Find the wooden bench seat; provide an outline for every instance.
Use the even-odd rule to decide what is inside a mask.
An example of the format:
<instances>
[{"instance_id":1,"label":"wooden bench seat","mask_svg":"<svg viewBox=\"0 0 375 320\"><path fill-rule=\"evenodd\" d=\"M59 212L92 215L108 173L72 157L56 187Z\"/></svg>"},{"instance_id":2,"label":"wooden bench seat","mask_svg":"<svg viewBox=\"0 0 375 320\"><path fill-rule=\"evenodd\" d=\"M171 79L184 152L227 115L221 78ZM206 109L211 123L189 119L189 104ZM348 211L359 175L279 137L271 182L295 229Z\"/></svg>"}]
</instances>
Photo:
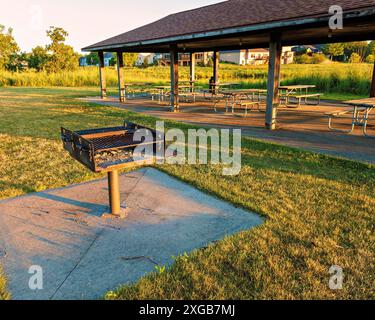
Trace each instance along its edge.
<instances>
[{"instance_id":1,"label":"wooden bench seat","mask_svg":"<svg viewBox=\"0 0 375 320\"><path fill-rule=\"evenodd\" d=\"M246 116L248 113L248 109L249 107L251 108L255 106L256 105L257 105L259 110L260 108L260 102L258 101L241 101L236 104L242 108L245 108L245 112Z\"/></svg>"},{"instance_id":2,"label":"wooden bench seat","mask_svg":"<svg viewBox=\"0 0 375 320\"><path fill-rule=\"evenodd\" d=\"M327 112L324 114L330 117L337 117L351 113L353 113L353 109L348 109L346 110L336 110L332 112ZM357 110L361 112L365 111L367 109L365 108L358 108Z\"/></svg>"},{"instance_id":3,"label":"wooden bench seat","mask_svg":"<svg viewBox=\"0 0 375 320\"><path fill-rule=\"evenodd\" d=\"M185 99L186 103L187 102L195 103L196 102L196 98L198 94L199 93L193 92L185 92L183 93L179 93L179 95L180 97Z\"/></svg>"},{"instance_id":4,"label":"wooden bench seat","mask_svg":"<svg viewBox=\"0 0 375 320\"><path fill-rule=\"evenodd\" d=\"M281 94L280 96L281 100L283 98L286 100L285 105L285 106L289 106L290 98L294 98L298 100L297 108L301 106L302 100L303 99L305 100L305 104L308 104L308 98L318 97L318 101L316 105L319 105L321 100L321 96L324 94L318 93L307 94L309 93L305 94Z\"/></svg>"},{"instance_id":5,"label":"wooden bench seat","mask_svg":"<svg viewBox=\"0 0 375 320\"><path fill-rule=\"evenodd\" d=\"M298 99L298 107L302 105L301 104L302 99L305 99L305 104L308 104L307 99L310 98L314 97L318 97L318 100L317 105L321 104L320 103L321 97L323 94L319 93L316 93L312 94L304 94L296 95L292 96L297 99Z\"/></svg>"},{"instance_id":6,"label":"wooden bench seat","mask_svg":"<svg viewBox=\"0 0 375 320\"><path fill-rule=\"evenodd\" d=\"M319 93L314 93L316 94L307 94L295 95L294 97L298 98L302 98L315 97L319 97L323 94Z\"/></svg>"}]
</instances>

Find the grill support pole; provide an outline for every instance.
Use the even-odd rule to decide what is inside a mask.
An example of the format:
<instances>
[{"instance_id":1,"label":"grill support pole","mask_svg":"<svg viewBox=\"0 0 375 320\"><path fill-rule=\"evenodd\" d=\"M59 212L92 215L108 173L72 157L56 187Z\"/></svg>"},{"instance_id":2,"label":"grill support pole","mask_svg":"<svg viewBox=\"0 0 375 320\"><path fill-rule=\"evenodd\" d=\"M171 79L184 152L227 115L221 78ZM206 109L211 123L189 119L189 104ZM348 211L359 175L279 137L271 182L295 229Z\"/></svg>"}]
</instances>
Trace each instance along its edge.
<instances>
[{"instance_id":1,"label":"grill support pole","mask_svg":"<svg viewBox=\"0 0 375 320\"><path fill-rule=\"evenodd\" d=\"M106 84L105 67L104 56L104 52L100 51L102 52L98 52L99 60L99 73L100 77L101 93L101 97L102 99L106 99L107 95Z\"/></svg>"},{"instance_id":2,"label":"grill support pole","mask_svg":"<svg viewBox=\"0 0 375 320\"><path fill-rule=\"evenodd\" d=\"M113 215L120 215L121 209L120 200L119 179L119 174L117 170L109 172L108 173L108 177L109 197L111 213Z\"/></svg>"},{"instance_id":3,"label":"grill support pole","mask_svg":"<svg viewBox=\"0 0 375 320\"><path fill-rule=\"evenodd\" d=\"M276 130L277 113L277 109L279 102L279 91L280 77L281 59L282 51L281 34L272 34L270 41L270 53L269 64L268 77L267 92L266 119L266 128L270 130Z\"/></svg>"}]
</instances>

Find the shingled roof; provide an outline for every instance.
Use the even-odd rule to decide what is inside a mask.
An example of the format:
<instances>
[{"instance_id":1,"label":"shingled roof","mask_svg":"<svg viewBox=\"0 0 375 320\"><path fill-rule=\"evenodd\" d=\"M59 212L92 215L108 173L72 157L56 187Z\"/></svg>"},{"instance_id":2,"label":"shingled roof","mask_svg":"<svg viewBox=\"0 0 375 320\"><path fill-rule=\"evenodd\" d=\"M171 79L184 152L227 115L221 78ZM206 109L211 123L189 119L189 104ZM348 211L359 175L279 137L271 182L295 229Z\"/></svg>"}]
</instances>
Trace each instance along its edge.
<instances>
[{"instance_id":1,"label":"shingled roof","mask_svg":"<svg viewBox=\"0 0 375 320\"><path fill-rule=\"evenodd\" d=\"M310 17L328 16L328 10L331 5L340 5L346 12L375 7L375 0L314 0L310 1L304 0L230 0L224 2L170 15L160 20L128 32L119 35L84 48L83 50L87 51L119 45L124 45L132 43L162 39L186 35L191 35L240 27L264 24L272 22L278 22L309 18Z\"/></svg>"}]
</instances>

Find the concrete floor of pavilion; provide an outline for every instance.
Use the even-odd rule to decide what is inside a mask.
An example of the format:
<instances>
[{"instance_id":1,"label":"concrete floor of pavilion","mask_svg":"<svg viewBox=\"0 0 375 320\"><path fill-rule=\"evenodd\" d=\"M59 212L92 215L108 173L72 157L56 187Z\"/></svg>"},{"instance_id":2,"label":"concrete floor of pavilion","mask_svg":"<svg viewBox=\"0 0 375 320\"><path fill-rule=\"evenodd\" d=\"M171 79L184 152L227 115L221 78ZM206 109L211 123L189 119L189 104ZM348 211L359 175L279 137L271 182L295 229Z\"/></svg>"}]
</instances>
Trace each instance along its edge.
<instances>
[{"instance_id":1,"label":"concrete floor of pavilion","mask_svg":"<svg viewBox=\"0 0 375 320\"><path fill-rule=\"evenodd\" d=\"M299 108L280 108L278 112L278 130L272 131L264 129L265 114L256 110L250 111L246 117L243 110L236 110L235 115L230 112L226 114L224 104L218 105L218 112L215 113L211 102L200 99L195 103L180 103L180 112L174 113L169 111L168 102L160 102L142 98L129 99L124 103L120 103L116 97L109 97L105 100L96 97L85 100L103 105L114 106L160 118L183 122L205 127L230 128L242 128L243 135L267 141L349 159L364 162L375 163L375 140L364 136L361 128L356 128L352 134L329 131L328 126L328 118L324 113L350 108L338 102L324 101L319 105L303 105ZM348 129L351 122L351 116L349 115L341 119L334 120L335 126L341 129ZM375 112L370 117L368 132L375 135Z\"/></svg>"}]
</instances>

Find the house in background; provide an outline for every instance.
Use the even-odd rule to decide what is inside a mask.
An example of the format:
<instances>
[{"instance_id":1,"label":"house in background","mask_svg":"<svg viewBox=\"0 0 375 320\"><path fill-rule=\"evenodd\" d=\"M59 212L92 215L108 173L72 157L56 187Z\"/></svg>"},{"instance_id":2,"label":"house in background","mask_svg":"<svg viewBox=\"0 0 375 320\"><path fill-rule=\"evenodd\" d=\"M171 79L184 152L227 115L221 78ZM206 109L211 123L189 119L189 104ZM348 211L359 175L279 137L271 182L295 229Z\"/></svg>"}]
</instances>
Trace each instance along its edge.
<instances>
[{"instance_id":1,"label":"house in background","mask_svg":"<svg viewBox=\"0 0 375 320\"><path fill-rule=\"evenodd\" d=\"M258 49L234 50L235 51L224 51L220 53L220 61L223 62L231 63L239 65L260 65L267 64L269 60L269 50L267 49L260 48ZM288 64L293 63L294 57L294 53L291 49L291 47L283 47L282 60L282 64Z\"/></svg>"},{"instance_id":2,"label":"house in background","mask_svg":"<svg viewBox=\"0 0 375 320\"><path fill-rule=\"evenodd\" d=\"M269 50L261 48L259 49L253 49L229 51L224 51L220 52L220 61L240 65L260 65L267 64L269 59ZM158 64L164 66L170 66L170 53L139 53L135 65L137 66ZM196 64L207 65L213 56L213 52L202 52L200 53L195 53ZM288 64L293 62L295 51L292 51L292 47L283 47L282 64ZM179 66L190 66L190 53L179 53ZM87 55L83 57L79 58L79 66L83 67L90 66L98 66L98 63L93 65ZM111 66L111 60L115 58L112 53L104 53L104 61L105 67Z\"/></svg>"},{"instance_id":3,"label":"house in background","mask_svg":"<svg viewBox=\"0 0 375 320\"><path fill-rule=\"evenodd\" d=\"M211 57L212 59L213 53L211 52L204 52L200 53L195 53L195 57L197 65L198 64L202 64L207 65L210 59ZM155 62L156 62L160 65L165 66L169 66L170 64L170 54L168 53L164 53L162 54L157 54L155 58ZM189 66L190 64L190 54L188 53L179 53L179 65L182 66Z\"/></svg>"},{"instance_id":4,"label":"house in background","mask_svg":"<svg viewBox=\"0 0 375 320\"><path fill-rule=\"evenodd\" d=\"M302 45L300 46L296 46L292 47L292 51L295 53L300 54L305 53L311 56L311 55L315 54L319 54L323 53L323 45Z\"/></svg>"},{"instance_id":5,"label":"house in background","mask_svg":"<svg viewBox=\"0 0 375 320\"><path fill-rule=\"evenodd\" d=\"M94 64L91 64L87 56L85 56L80 58L79 59L79 65L80 67L95 66L99 66L99 64L98 63ZM110 65L110 63L113 58L114 57L112 53L104 53L104 61L105 67L111 66Z\"/></svg>"},{"instance_id":6,"label":"house in background","mask_svg":"<svg viewBox=\"0 0 375 320\"><path fill-rule=\"evenodd\" d=\"M135 64L137 65L135 66L150 65L154 64L156 60L157 54L151 53L139 53L138 56L137 60Z\"/></svg>"},{"instance_id":7,"label":"house in background","mask_svg":"<svg viewBox=\"0 0 375 320\"><path fill-rule=\"evenodd\" d=\"M267 64L269 60L269 50L260 48L261 49L256 49L244 50L246 54L245 55L246 60L247 58L245 65L258 65Z\"/></svg>"},{"instance_id":8,"label":"house in background","mask_svg":"<svg viewBox=\"0 0 375 320\"><path fill-rule=\"evenodd\" d=\"M267 62L269 57L269 53L268 50L262 49L249 49L245 50L241 50L225 51L220 52L220 61L223 62L231 63L239 65L248 65L252 64L255 65L259 64L263 64Z\"/></svg>"},{"instance_id":9,"label":"house in background","mask_svg":"<svg viewBox=\"0 0 375 320\"><path fill-rule=\"evenodd\" d=\"M200 52L202 53L197 53L195 54L195 58L197 63L202 64L206 66L213 57L213 52Z\"/></svg>"},{"instance_id":10,"label":"house in background","mask_svg":"<svg viewBox=\"0 0 375 320\"><path fill-rule=\"evenodd\" d=\"M284 46L282 50L282 60L281 58L282 64L290 64L294 62L295 52L293 52L292 47L292 46Z\"/></svg>"},{"instance_id":11,"label":"house in background","mask_svg":"<svg viewBox=\"0 0 375 320\"><path fill-rule=\"evenodd\" d=\"M79 60L79 65L80 67L84 67L89 66L88 62L87 61L87 57L80 57Z\"/></svg>"}]
</instances>

